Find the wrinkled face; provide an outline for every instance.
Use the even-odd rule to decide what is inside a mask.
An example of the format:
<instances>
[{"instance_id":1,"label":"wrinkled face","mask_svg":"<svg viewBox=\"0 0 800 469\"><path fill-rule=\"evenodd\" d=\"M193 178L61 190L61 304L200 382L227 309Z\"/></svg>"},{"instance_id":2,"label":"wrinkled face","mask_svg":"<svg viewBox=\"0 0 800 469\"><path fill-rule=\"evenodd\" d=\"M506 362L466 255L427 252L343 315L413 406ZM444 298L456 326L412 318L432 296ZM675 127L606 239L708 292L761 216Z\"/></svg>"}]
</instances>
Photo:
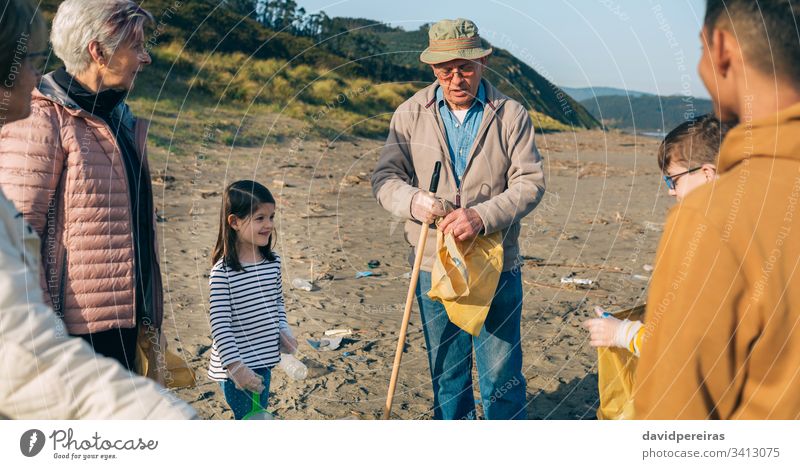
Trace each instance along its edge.
<instances>
[{"instance_id":1,"label":"wrinkled face","mask_svg":"<svg viewBox=\"0 0 800 469\"><path fill-rule=\"evenodd\" d=\"M26 118L30 113L30 107L31 93L34 87L41 77L40 72L42 68L41 64L43 55L42 53L33 53L27 55L19 67L15 70L12 69L12 75L8 78L14 82L0 83L0 125Z\"/></svg>"},{"instance_id":2,"label":"wrinkled face","mask_svg":"<svg viewBox=\"0 0 800 469\"><path fill-rule=\"evenodd\" d=\"M671 163L667 169L665 176L670 176L673 184L675 188L668 188L669 195L675 197L679 202L695 189L709 182L713 181L716 177L716 166L709 164L705 164L700 166L688 167L684 162Z\"/></svg>"},{"instance_id":3,"label":"wrinkled face","mask_svg":"<svg viewBox=\"0 0 800 469\"><path fill-rule=\"evenodd\" d=\"M151 58L145 47L144 39L132 41L125 41L116 49L110 57L105 67L100 68L103 88L107 88L132 91L136 76L141 69L152 62Z\"/></svg>"},{"instance_id":4,"label":"wrinkled face","mask_svg":"<svg viewBox=\"0 0 800 469\"><path fill-rule=\"evenodd\" d=\"M229 215L229 222L231 226L237 233L237 243L259 246L267 246L274 228L274 224L275 204L265 203L258 206L251 216L243 219L239 218L234 215Z\"/></svg>"},{"instance_id":5,"label":"wrinkled face","mask_svg":"<svg viewBox=\"0 0 800 469\"><path fill-rule=\"evenodd\" d=\"M468 109L471 105L478 91L486 58L482 58L477 61L472 61L463 59L459 59L431 66L443 91L444 97L453 109Z\"/></svg>"}]
</instances>

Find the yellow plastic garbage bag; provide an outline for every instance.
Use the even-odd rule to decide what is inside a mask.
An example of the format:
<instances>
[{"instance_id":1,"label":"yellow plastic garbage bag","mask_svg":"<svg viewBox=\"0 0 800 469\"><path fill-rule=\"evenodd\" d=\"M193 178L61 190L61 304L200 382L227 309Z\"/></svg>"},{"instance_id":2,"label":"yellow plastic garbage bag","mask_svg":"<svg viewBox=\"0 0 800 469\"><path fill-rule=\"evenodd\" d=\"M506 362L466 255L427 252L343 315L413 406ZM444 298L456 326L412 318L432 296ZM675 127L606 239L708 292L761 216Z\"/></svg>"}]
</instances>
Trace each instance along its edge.
<instances>
[{"instance_id":1,"label":"yellow plastic garbage bag","mask_svg":"<svg viewBox=\"0 0 800 469\"><path fill-rule=\"evenodd\" d=\"M437 251L431 274L431 288L427 295L433 300L439 301L443 304L451 322L472 335L477 336L483 326L496 291L503 265L503 250L500 231L486 236L479 236L472 240L463 242L457 241L451 234L445 235L437 229Z\"/></svg>"},{"instance_id":2,"label":"yellow plastic garbage bag","mask_svg":"<svg viewBox=\"0 0 800 469\"><path fill-rule=\"evenodd\" d=\"M168 388L178 388L196 385L196 377L190 365L180 357L168 349L168 344L163 332L149 326L140 325L137 337L136 356L136 373L149 378Z\"/></svg>"},{"instance_id":3,"label":"yellow plastic garbage bag","mask_svg":"<svg viewBox=\"0 0 800 469\"><path fill-rule=\"evenodd\" d=\"M634 380L638 358L627 349L615 347L598 347L598 383L600 402L596 417L601 420L626 420L634 418L633 392ZM611 314L618 319L628 319L632 321L641 320L645 309L645 304Z\"/></svg>"}]
</instances>

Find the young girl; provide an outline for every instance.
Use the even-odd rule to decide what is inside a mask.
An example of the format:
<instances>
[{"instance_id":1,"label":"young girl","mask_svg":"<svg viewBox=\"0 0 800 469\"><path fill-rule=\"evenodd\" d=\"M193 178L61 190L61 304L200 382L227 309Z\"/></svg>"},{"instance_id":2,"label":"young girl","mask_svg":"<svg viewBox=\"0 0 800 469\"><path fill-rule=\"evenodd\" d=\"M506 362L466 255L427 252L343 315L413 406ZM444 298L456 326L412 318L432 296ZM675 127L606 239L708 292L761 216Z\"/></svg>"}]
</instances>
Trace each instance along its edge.
<instances>
[{"instance_id":1,"label":"young girl","mask_svg":"<svg viewBox=\"0 0 800 469\"><path fill-rule=\"evenodd\" d=\"M219 234L212 256L213 267L210 274L210 320L213 343L208 375L210 379L220 382L227 402L233 411L236 419L242 419L252 408L255 393L259 395L259 407L267 409L271 370L280 360L281 351L293 352L297 346L286 319L282 288L280 259L272 250L275 241L274 230L275 201L269 190L258 182L242 180L232 183L226 188L221 209Z\"/></svg>"},{"instance_id":2,"label":"young girl","mask_svg":"<svg viewBox=\"0 0 800 469\"><path fill-rule=\"evenodd\" d=\"M695 189L716 179L716 162L721 142L728 128L712 115L707 114L681 124L670 132L661 144L658 151L658 163L670 195L679 202ZM583 326L590 331L590 345L626 348L638 357L644 334L643 324L639 321L621 320L611 317L600 307L595 307L595 313L601 317L585 321Z\"/></svg>"}]
</instances>

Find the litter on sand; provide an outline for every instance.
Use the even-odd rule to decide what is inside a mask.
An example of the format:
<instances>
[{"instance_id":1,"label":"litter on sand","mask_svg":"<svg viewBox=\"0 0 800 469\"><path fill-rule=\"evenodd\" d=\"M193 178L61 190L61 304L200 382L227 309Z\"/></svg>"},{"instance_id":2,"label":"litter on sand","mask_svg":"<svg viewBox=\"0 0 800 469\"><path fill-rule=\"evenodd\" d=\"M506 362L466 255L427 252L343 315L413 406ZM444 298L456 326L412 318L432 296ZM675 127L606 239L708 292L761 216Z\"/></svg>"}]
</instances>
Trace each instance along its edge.
<instances>
[{"instance_id":1,"label":"litter on sand","mask_svg":"<svg viewBox=\"0 0 800 469\"><path fill-rule=\"evenodd\" d=\"M380 266L380 261L378 260L370 260L371 261L368 261L367 265L371 270Z\"/></svg>"},{"instance_id":2,"label":"litter on sand","mask_svg":"<svg viewBox=\"0 0 800 469\"><path fill-rule=\"evenodd\" d=\"M287 375L291 379L296 381L303 380L307 377L308 370L305 364L297 358L291 354L281 353L281 360L278 365Z\"/></svg>"},{"instance_id":3,"label":"litter on sand","mask_svg":"<svg viewBox=\"0 0 800 469\"><path fill-rule=\"evenodd\" d=\"M329 329L331 330L326 330L324 333L325 336L345 336L353 334L353 330L351 329Z\"/></svg>"},{"instance_id":4,"label":"litter on sand","mask_svg":"<svg viewBox=\"0 0 800 469\"><path fill-rule=\"evenodd\" d=\"M580 287L589 287L593 285L594 281L590 279L586 279L573 277L561 277L561 284L574 285Z\"/></svg>"},{"instance_id":5,"label":"litter on sand","mask_svg":"<svg viewBox=\"0 0 800 469\"><path fill-rule=\"evenodd\" d=\"M320 351L332 351L338 349L342 341L343 336L338 336L336 337L331 337L318 339L307 339L308 344L314 349Z\"/></svg>"},{"instance_id":6,"label":"litter on sand","mask_svg":"<svg viewBox=\"0 0 800 469\"><path fill-rule=\"evenodd\" d=\"M311 280L300 278L296 278L292 280L292 288L307 291L313 291L314 286Z\"/></svg>"},{"instance_id":7,"label":"litter on sand","mask_svg":"<svg viewBox=\"0 0 800 469\"><path fill-rule=\"evenodd\" d=\"M355 278L357 279L366 277L377 276L376 274L371 271L362 271L356 273Z\"/></svg>"},{"instance_id":8,"label":"litter on sand","mask_svg":"<svg viewBox=\"0 0 800 469\"><path fill-rule=\"evenodd\" d=\"M353 360L357 362L365 362L368 360L367 357L360 355L356 355L351 352L343 352L342 357L348 358Z\"/></svg>"}]
</instances>

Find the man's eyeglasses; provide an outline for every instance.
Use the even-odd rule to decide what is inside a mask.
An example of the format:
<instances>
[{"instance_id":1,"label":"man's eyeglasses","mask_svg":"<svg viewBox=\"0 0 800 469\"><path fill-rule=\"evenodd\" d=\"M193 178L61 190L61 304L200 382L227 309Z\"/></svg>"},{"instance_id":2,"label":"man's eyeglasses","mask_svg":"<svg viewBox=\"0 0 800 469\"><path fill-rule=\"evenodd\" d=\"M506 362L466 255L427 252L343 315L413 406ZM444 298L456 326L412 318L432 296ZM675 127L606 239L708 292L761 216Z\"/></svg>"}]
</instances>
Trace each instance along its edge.
<instances>
[{"instance_id":1,"label":"man's eyeglasses","mask_svg":"<svg viewBox=\"0 0 800 469\"><path fill-rule=\"evenodd\" d=\"M458 67L447 68L441 67L435 67L435 72L438 78L447 81L451 80L457 72L463 78L468 78L474 75L476 71L477 65L473 63L469 63Z\"/></svg>"},{"instance_id":2,"label":"man's eyeglasses","mask_svg":"<svg viewBox=\"0 0 800 469\"><path fill-rule=\"evenodd\" d=\"M675 190L676 186L675 186L677 179L684 175L689 174L698 170L702 169L702 166L698 167L692 168L686 171L673 175L664 175L663 178L666 184L668 189Z\"/></svg>"}]
</instances>

